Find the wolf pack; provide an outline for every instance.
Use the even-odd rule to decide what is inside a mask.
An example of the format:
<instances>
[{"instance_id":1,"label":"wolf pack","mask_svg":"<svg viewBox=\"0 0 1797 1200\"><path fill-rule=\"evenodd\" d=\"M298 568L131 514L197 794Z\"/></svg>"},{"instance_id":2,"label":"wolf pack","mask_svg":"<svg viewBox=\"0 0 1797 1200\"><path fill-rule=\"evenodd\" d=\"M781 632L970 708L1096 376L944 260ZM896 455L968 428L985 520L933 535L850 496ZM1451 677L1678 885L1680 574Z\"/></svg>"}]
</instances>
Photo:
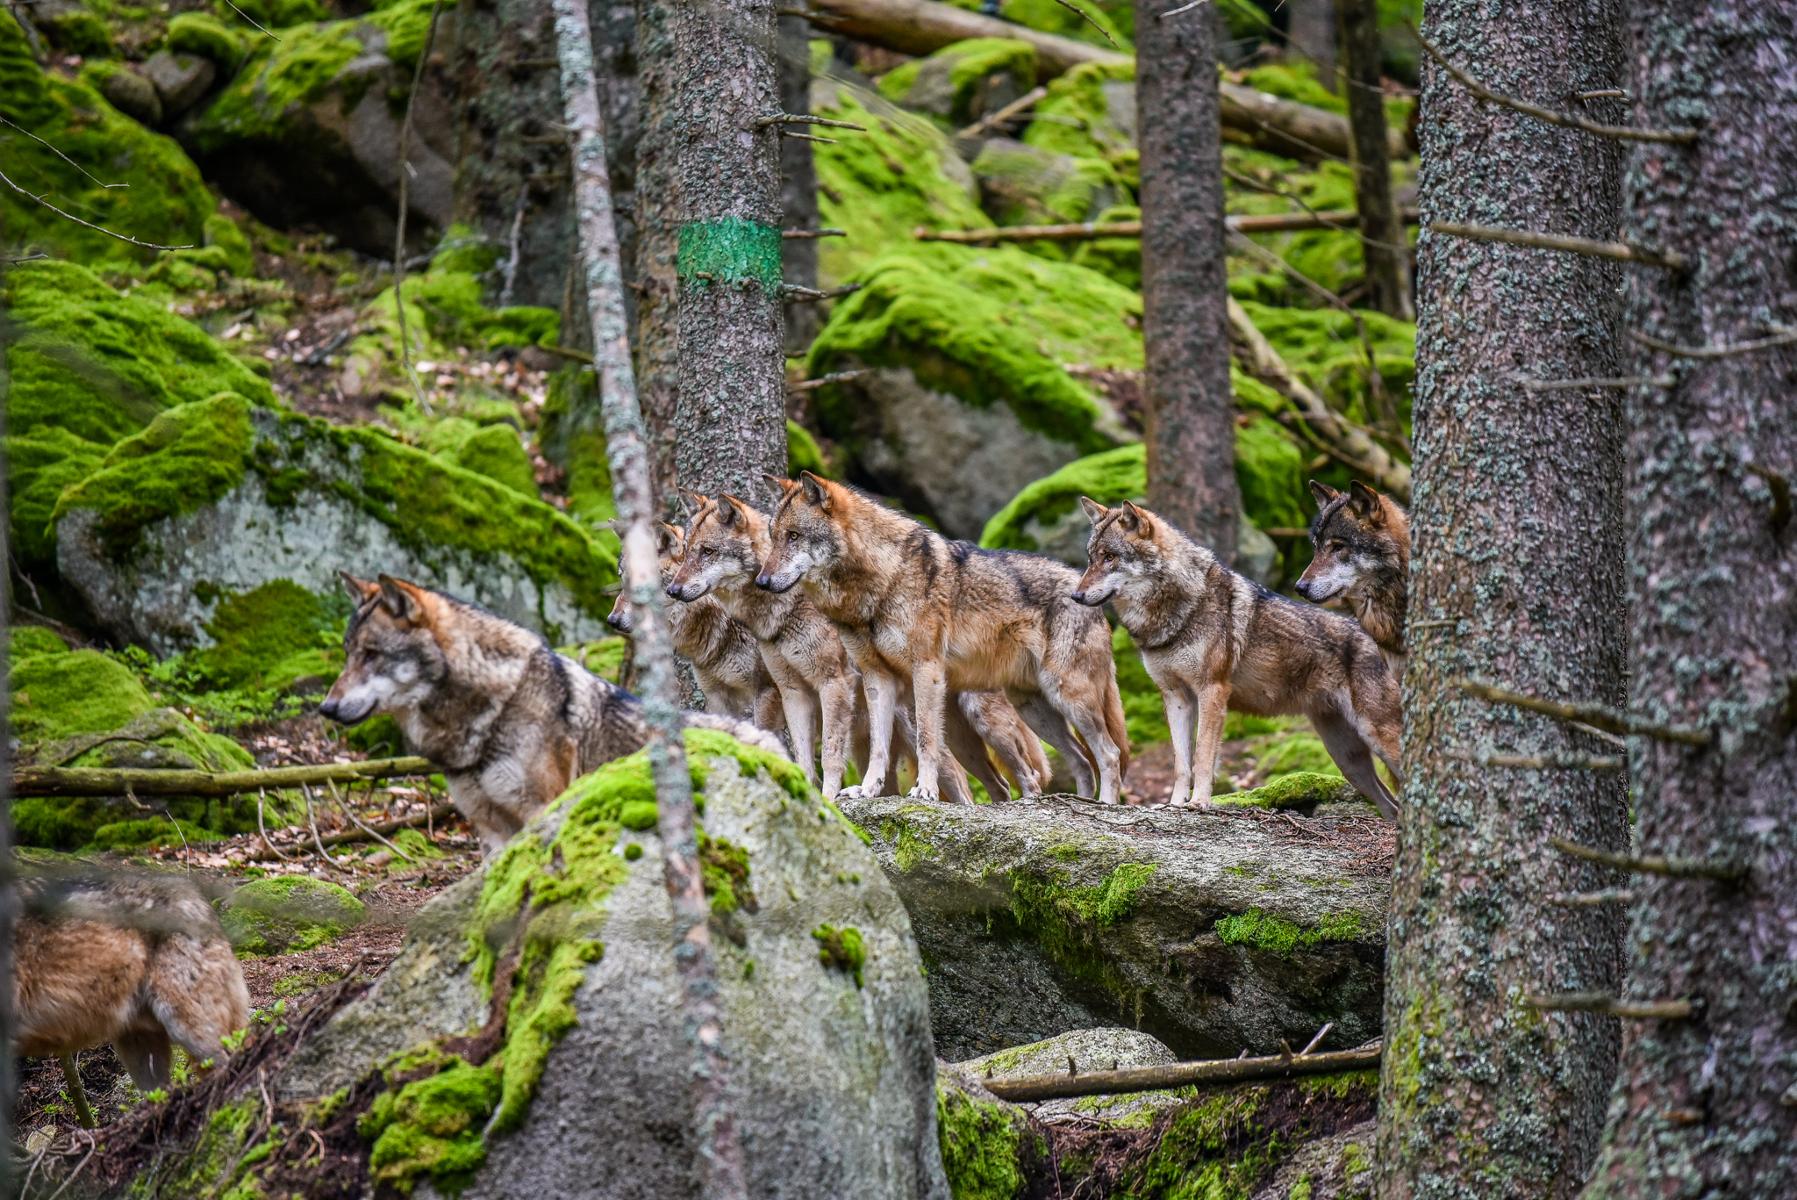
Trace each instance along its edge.
<instances>
[{"instance_id":1,"label":"wolf pack","mask_svg":"<svg viewBox=\"0 0 1797 1200\"><path fill-rule=\"evenodd\" d=\"M686 523L659 525L658 558L676 652L690 665L705 706L684 719L794 760L826 796L883 796L906 770L916 799L970 804L975 780L991 800L1032 799L1051 787L1050 746L1075 791L1104 805L1121 803L1130 754L1105 605L1128 632L1164 702L1176 770L1166 806L1189 809L1209 801L1227 712L1306 716L1345 778L1390 819L1398 806L1376 762L1398 783L1408 519L1396 502L1357 482L1344 492L1313 482L1312 560L1295 585L1303 604L1253 583L1148 507L1080 499L1091 524L1085 572L1036 553L984 549L949 539L858 489L810 473L775 480L772 512L732 495L685 494ZM354 607L344 636L345 664L319 711L344 726L389 714L412 750L442 770L452 799L490 857L578 776L643 747L649 733L641 701L553 648L541 635L447 594L385 574L369 580L341 574ZM242 974L209 903L185 880L76 877L26 880L14 944L13 999L19 1054L62 1057L73 1090L72 1052L110 1041L141 1088L166 1084L177 1045L199 1064L218 1056L250 1014ZM638 616L624 593L607 620L629 634Z\"/></svg>"}]
</instances>

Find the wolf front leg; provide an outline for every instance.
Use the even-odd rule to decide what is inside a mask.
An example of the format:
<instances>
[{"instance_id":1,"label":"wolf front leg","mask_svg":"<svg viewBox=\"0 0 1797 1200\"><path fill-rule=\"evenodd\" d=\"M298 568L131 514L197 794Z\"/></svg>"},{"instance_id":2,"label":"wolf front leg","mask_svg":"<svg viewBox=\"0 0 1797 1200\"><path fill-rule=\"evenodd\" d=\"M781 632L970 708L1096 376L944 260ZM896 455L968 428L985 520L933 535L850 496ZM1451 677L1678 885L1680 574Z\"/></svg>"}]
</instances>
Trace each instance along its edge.
<instances>
[{"instance_id":1,"label":"wolf front leg","mask_svg":"<svg viewBox=\"0 0 1797 1200\"><path fill-rule=\"evenodd\" d=\"M822 723L822 791L826 798L834 799L839 791L853 736L855 706L854 685L849 676L837 676L823 681L819 689Z\"/></svg>"},{"instance_id":2,"label":"wolf front leg","mask_svg":"<svg viewBox=\"0 0 1797 1200\"><path fill-rule=\"evenodd\" d=\"M1228 704L1229 686L1224 682L1207 684L1196 689L1196 729L1194 744L1192 791L1188 802L1192 805L1203 805L1210 800Z\"/></svg>"},{"instance_id":3,"label":"wolf front leg","mask_svg":"<svg viewBox=\"0 0 1797 1200\"><path fill-rule=\"evenodd\" d=\"M883 795L890 765L893 730L900 688L898 679L885 671L865 664L862 669L862 679L868 706L869 738L868 764L861 783L841 791L840 795L852 798L871 798Z\"/></svg>"},{"instance_id":4,"label":"wolf front leg","mask_svg":"<svg viewBox=\"0 0 1797 1200\"><path fill-rule=\"evenodd\" d=\"M909 794L913 798L935 800L940 798L939 779L943 749L948 698L947 675L944 663L937 658L920 658L913 667L912 684L917 740L918 767L916 781Z\"/></svg>"},{"instance_id":5,"label":"wolf front leg","mask_svg":"<svg viewBox=\"0 0 1797 1200\"><path fill-rule=\"evenodd\" d=\"M1184 684L1175 682L1171 687L1163 688L1162 692L1175 760L1175 778L1166 803L1179 808L1191 802L1193 773L1195 703Z\"/></svg>"}]
</instances>

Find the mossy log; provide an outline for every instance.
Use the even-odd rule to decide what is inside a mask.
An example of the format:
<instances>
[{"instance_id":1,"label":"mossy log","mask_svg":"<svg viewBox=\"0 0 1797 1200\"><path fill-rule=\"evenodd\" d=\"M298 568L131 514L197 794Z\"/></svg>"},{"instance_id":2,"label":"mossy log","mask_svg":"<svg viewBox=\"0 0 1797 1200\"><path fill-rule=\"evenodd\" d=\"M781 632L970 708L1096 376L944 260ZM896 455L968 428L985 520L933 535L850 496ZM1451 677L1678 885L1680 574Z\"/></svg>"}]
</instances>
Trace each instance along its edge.
<instances>
[{"instance_id":1,"label":"mossy log","mask_svg":"<svg viewBox=\"0 0 1797 1200\"><path fill-rule=\"evenodd\" d=\"M285 767L241 771L213 772L196 770L23 767L16 772L10 784L13 797L51 797L145 795L222 796L274 789L430 774L434 769L428 760L417 756L349 763Z\"/></svg>"},{"instance_id":2,"label":"mossy log","mask_svg":"<svg viewBox=\"0 0 1797 1200\"><path fill-rule=\"evenodd\" d=\"M1091 1095L1104 1095L1208 1084L1219 1085L1376 1068L1380 1062L1381 1048L1377 1045L1346 1051L1201 1061L1103 1071L984 1080L983 1087L999 1098L1019 1103Z\"/></svg>"},{"instance_id":3,"label":"mossy log","mask_svg":"<svg viewBox=\"0 0 1797 1200\"><path fill-rule=\"evenodd\" d=\"M932 230L920 227L914 234L917 240L977 244L1004 242L1093 240L1110 237L1140 237L1143 229L1141 220L1099 221L1044 225L1023 225L963 230ZM1351 229L1358 218L1354 210L1341 211L1235 215L1226 216L1225 222L1229 231L1247 234L1266 234L1323 229ZM1409 208L1402 211L1402 219L1407 223L1417 223L1417 209Z\"/></svg>"}]
</instances>

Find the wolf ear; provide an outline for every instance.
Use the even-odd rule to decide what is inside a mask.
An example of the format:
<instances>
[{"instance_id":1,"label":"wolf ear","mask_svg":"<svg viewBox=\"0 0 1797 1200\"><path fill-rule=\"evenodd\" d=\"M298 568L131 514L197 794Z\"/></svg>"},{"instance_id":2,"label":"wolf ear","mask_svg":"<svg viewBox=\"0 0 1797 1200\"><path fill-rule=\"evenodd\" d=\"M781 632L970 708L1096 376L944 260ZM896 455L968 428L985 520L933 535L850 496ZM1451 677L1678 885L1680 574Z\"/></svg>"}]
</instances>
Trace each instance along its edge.
<instances>
[{"instance_id":1,"label":"wolf ear","mask_svg":"<svg viewBox=\"0 0 1797 1200\"><path fill-rule=\"evenodd\" d=\"M775 488L775 490L783 496L798 486L793 480L769 473L763 473L762 478Z\"/></svg>"},{"instance_id":2,"label":"wolf ear","mask_svg":"<svg viewBox=\"0 0 1797 1200\"><path fill-rule=\"evenodd\" d=\"M1350 486L1350 498L1348 507L1356 516L1375 523L1383 517L1382 507L1378 493L1360 481L1355 479Z\"/></svg>"},{"instance_id":3,"label":"wolf ear","mask_svg":"<svg viewBox=\"0 0 1797 1200\"><path fill-rule=\"evenodd\" d=\"M695 491L683 487L677 489L683 512L689 519L704 507L708 501L707 497Z\"/></svg>"},{"instance_id":4,"label":"wolf ear","mask_svg":"<svg viewBox=\"0 0 1797 1200\"><path fill-rule=\"evenodd\" d=\"M724 492L720 497L723 503L719 505L719 518L726 527L735 527L740 524L746 524L751 511L748 505L738 497Z\"/></svg>"},{"instance_id":5,"label":"wolf ear","mask_svg":"<svg viewBox=\"0 0 1797 1200\"><path fill-rule=\"evenodd\" d=\"M359 578L344 570L339 570L338 574L349 596L359 605L371 597L378 589L378 585Z\"/></svg>"},{"instance_id":6,"label":"wolf ear","mask_svg":"<svg viewBox=\"0 0 1797 1200\"><path fill-rule=\"evenodd\" d=\"M423 592L418 586L382 573L377 577L381 603L393 617L400 620L415 621L423 615Z\"/></svg>"},{"instance_id":7,"label":"wolf ear","mask_svg":"<svg viewBox=\"0 0 1797 1200\"><path fill-rule=\"evenodd\" d=\"M1125 500L1122 504L1122 515L1118 520L1118 525L1126 532L1141 535L1147 534L1150 526L1149 514L1131 501Z\"/></svg>"},{"instance_id":8,"label":"wolf ear","mask_svg":"<svg viewBox=\"0 0 1797 1200\"><path fill-rule=\"evenodd\" d=\"M1106 506L1082 494L1079 499L1080 506L1089 519L1095 524L1101 521L1109 511Z\"/></svg>"},{"instance_id":9,"label":"wolf ear","mask_svg":"<svg viewBox=\"0 0 1797 1200\"><path fill-rule=\"evenodd\" d=\"M682 530L677 526L667 522L657 522L657 555L664 555L670 553L680 542L683 536Z\"/></svg>"},{"instance_id":10,"label":"wolf ear","mask_svg":"<svg viewBox=\"0 0 1797 1200\"><path fill-rule=\"evenodd\" d=\"M1319 509L1326 506L1340 495L1338 491L1329 485L1313 479L1308 482L1309 490Z\"/></svg>"},{"instance_id":11,"label":"wolf ear","mask_svg":"<svg viewBox=\"0 0 1797 1200\"><path fill-rule=\"evenodd\" d=\"M805 500L810 504L821 509L830 508L831 497L826 481L809 471L801 472L800 485L803 490Z\"/></svg>"}]
</instances>

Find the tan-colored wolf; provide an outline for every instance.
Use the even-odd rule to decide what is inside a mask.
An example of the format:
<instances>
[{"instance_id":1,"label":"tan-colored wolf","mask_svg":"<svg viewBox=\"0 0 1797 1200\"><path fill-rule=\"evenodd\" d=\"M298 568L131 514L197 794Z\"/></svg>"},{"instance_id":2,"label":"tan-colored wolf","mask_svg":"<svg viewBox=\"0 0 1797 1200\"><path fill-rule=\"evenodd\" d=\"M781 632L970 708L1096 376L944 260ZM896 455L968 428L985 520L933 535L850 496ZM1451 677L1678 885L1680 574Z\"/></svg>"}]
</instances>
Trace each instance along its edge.
<instances>
[{"instance_id":1,"label":"tan-colored wolf","mask_svg":"<svg viewBox=\"0 0 1797 1200\"><path fill-rule=\"evenodd\" d=\"M168 1085L173 1045L181 1047L196 1064L222 1056L224 1037L247 1024L250 998L239 965L210 905L194 886L181 877L86 874L25 879L19 887L24 908L14 929L12 995L17 1053L28 1057L61 1056L111 1041L135 1084L146 1090Z\"/></svg>"},{"instance_id":2,"label":"tan-colored wolf","mask_svg":"<svg viewBox=\"0 0 1797 1200\"><path fill-rule=\"evenodd\" d=\"M1338 599L1380 647L1393 671L1401 674L1406 651L1405 631L1410 540L1409 517L1397 503L1356 480L1345 493L1314 480L1308 485L1319 509L1308 530L1314 557L1295 584L1297 593L1318 604Z\"/></svg>"},{"instance_id":3,"label":"tan-colored wolf","mask_svg":"<svg viewBox=\"0 0 1797 1200\"><path fill-rule=\"evenodd\" d=\"M1372 762L1375 753L1398 778L1401 715L1397 681L1370 638L1355 623L1338 614L1281 597L1239 575L1162 518L1130 501L1112 509L1082 496L1081 505L1094 524L1088 543L1088 569L1079 580L1073 599L1095 608L1109 601L1140 650L1146 668L1163 694L1174 748L1176 773L1169 803L1177 807L1209 801L1227 708L1262 715L1305 714L1347 779L1392 819L1397 806Z\"/></svg>"},{"instance_id":4,"label":"tan-colored wolf","mask_svg":"<svg viewBox=\"0 0 1797 1200\"><path fill-rule=\"evenodd\" d=\"M453 804L475 829L489 857L576 777L641 748L648 738L640 700L554 651L541 636L466 602L384 574L373 584L343 572L344 583L356 605L345 634L346 666L319 708L325 717L351 726L377 713L392 714L412 752L430 759L444 772ZM785 758L785 750L773 735L724 714L686 713L687 725L720 730Z\"/></svg>"},{"instance_id":5,"label":"tan-colored wolf","mask_svg":"<svg viewBox=\"0 0 1797 1200\"><path fill-rule=\"evenodd\" d=\"M733 619L715 598L705 597L686 604L668 604L664 608L675 652L690 663L709 710L752 722L758 727L777 734L785 728L780 697L762 659L759 644L747 628ZM665 588L684 549L684 531L679 527L662 521L657 530L657 550L662 582ZM609 627L627 635L633 627L634 609L627 590L621 590L607 619Z\"/></svg>"},{"instance_id":6,"label":"tan-colored wolf","mask_svg":"<svg viewBox=\"0 0 1797 1200\"><path fill-rule=\"evenodd\" d=\"M1082 793L1117 803L1129 754L1107 627L1101 615L1071 602L1075 572L1051 559L1017 552L987 551L945 538L856 490L805 471L798 482L778 480L783 493L771 531L772 546L756 584L781 593L803 582L805 593L838 628L863 674L875 731L874 759L857 794L880 795L889 763L879 752L906 680L911 683L917 727L918 777L912 795L937 799L949 691L1002 691L1029 725L1064 757Z\"/></svg>"},{"instance_id":7,"label":"tan-colored wolf","mask_svg":"<svg viewBox=\"0 0 1797 1200\"><path fill-rule=\"evenodd\" d=\"M845 649L836 627L800 592L773 593L753 585L770 548L768 516L739 498L727 494L716 499L693 495L686 551L667 587L670 595L687 603L716 597L728 613L759 638L763 657L786 705L788 733L802 723L807 732L802 745L795 739L795 756L808 767L813 723L821 717L824 793L832 798L840 788L845 759L858 742L863 765L872 757L863 709L860 704L861 677ZM955 757L977 776L996 800L1009 798L1009 786L992 764L979 731L984 728L1028 795L1048 776L1042 749L1002 697L988 694L958 694L947 715L947 736ZM958 776L945 788L951 799L971 800Z\"/></svg>"}]
</instances>

